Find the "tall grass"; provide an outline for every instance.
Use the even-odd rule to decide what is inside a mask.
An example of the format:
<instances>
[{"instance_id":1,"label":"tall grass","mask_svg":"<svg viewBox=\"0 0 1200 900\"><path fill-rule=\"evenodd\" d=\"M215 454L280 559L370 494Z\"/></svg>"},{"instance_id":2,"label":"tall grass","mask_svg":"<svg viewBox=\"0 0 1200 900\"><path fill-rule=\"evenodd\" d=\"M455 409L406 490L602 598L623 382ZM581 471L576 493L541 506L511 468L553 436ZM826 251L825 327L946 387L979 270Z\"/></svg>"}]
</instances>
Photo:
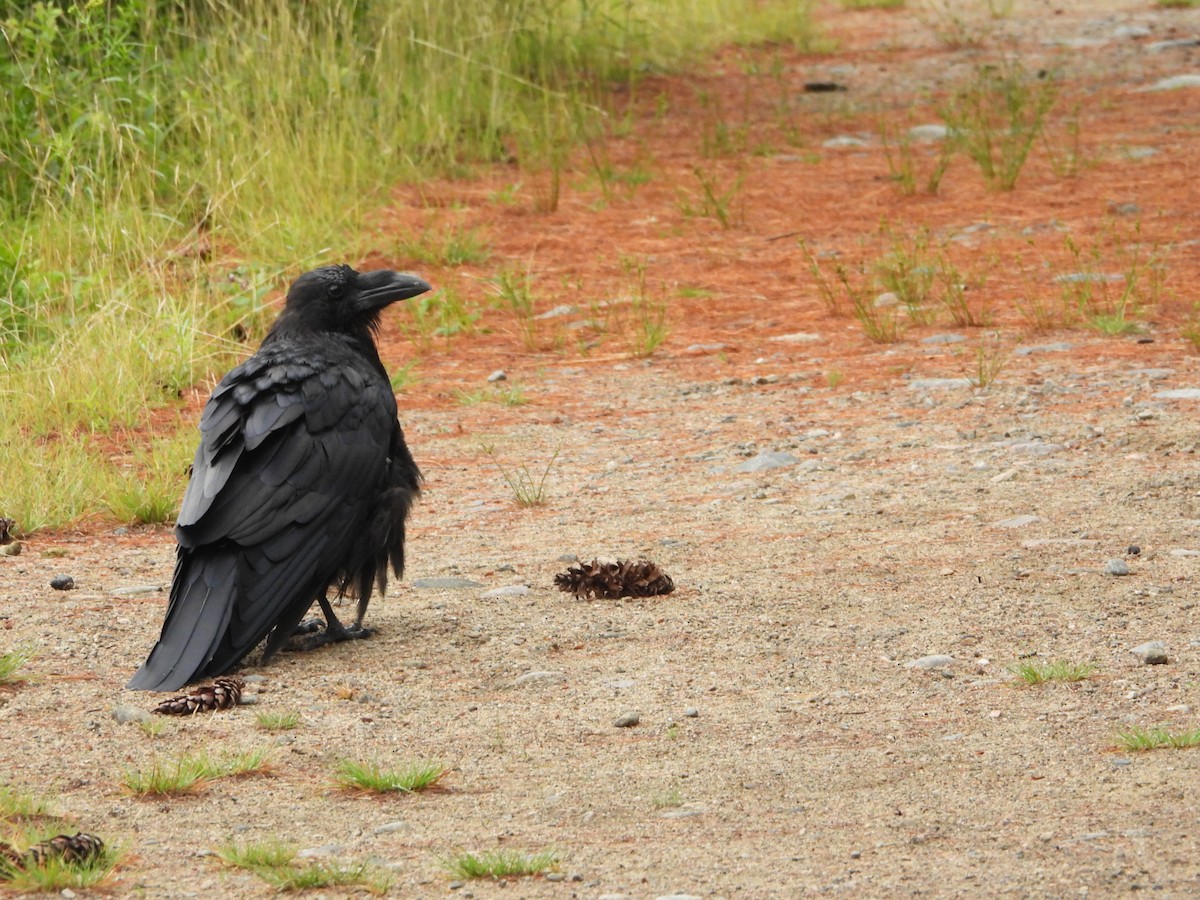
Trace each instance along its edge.
<instances>
[{"instance_id":1,"label":"tall grass","mask_svg":"<svg viewBox=\"0 0 1200 900\"><path fill-rule=\"evenodd\" d=\"M747 8L742 0L664 0L640 5L621 0L350 0L305 4L284 0L140 0L61 4L0 0L0 239L0 509L27 529L64 524L96 509L139 507L114 495L129 490L111 450L144 424L147 410L175 403L181 390L224 368L261 334L269 312L263 295L319 260L345 258L368 214L386 200L387 187L501 158L517 145L534 161L557 160L557 145L603 129L603 94L614 82L634 87L638 74L684 63L715 43L742 40L810 40L807 4L777 2Z\"/></svg>"}]
</instances>

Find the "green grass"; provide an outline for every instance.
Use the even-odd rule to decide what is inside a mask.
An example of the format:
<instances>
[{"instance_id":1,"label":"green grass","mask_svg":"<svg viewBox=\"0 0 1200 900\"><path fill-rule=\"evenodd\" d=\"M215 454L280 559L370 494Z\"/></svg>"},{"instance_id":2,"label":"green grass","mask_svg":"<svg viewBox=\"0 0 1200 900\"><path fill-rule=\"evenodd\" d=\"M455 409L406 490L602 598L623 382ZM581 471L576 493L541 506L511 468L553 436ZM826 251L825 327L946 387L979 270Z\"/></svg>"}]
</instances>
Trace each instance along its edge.
<instances>
[{"instance_id":1,"label":"green grass","mask_svg":"<svg viewBox=\"0 0 1200 900\"><path fill-rule=\"evenodd\" d=\"M1191 749L1200 746L1200 727L1174 732L1162 727L1150 728L1137 726L1118 732L1117 739L1119 748L1130 751L1145 751L1157 749Z\"/></svg>"},{"instance_id":2,"label":"green grass","mask_svg":"<svg viewBox=\"0 0 1200 900\"><path fill-rule=\"evenodd\" d=\"M39 864L16 866L0 857L0 886L8 887L20 892L60 892L66 889L102 887L124 856L117 848L106 846L98 855L85 861L66 861L60 858L48 858ZM33 841L22 841L23 845Z\"/></svg>"},{"instance_id":3,"label":"green grass","mask_svg":"<svg viewBox=\"0 0 1200 900\"><path fill-rule=\"evenodd\" d=\"M1183 8L1187 9L1200 7L1200 0L1156 0L1156 5L1161 8Z\"/></svg>"},{"instance_id":4,"label":"green grass","mask_svg":"<svg viewBox=\"0 0 1200 900\"><path fill-rule=\"evenodd\" d=\"M256 722L259 728L265 731L272 732L292 730L298 727L302 720L300 713L293 711L283 711L279 712L269 711L261 711L256 714Z\"/></svg>"},{"instance_id":5,"label":"green grass","mask_svg":"<svg viewBox=\"0 0 1200 900\"><path fill-rule=\"evenodd\" d=\"M147 769L127 769L122 782L128 791L137 797L184 795L196 792L213 780L225 777L234 777L265 772L268 768L271 748L260 748L230 755L222 759L215 759L207 753L186 754L169 761L156 758Z\"/></svg>"},{"instance_id":6,"label":"green grass","mask_svg":"<svg viewBox=\"0 0 1200 900\"><path fill-rule=\"evenodd\" d=\"M524 508L543 506L548 502L546 483L550 471L558 457L561 448L556 449L539 476L525 462L511 468L506 467L496 458L494 447L484 446L484 451L498 467L505 482L511 491L518 506Z\"/></svg>"},{"instance_id":7,"label":"green grass","mask_svg":"<svg viewBox=\"0 0 1200 900\"><path fill-rule=\"evenodd\" d=\"M254 844L228 844L217 850L216 856L227 865L248 870L264 881L282 891L295 891L337 886L361 886L373 893L384 894L390 885L390 876L365 864L344 865L321 861L305 864L296 861L297 846L275 841Z\"/></svg>"},{"instance_id":8,"label":"green grass","mask_svg":"<svg viewBox=\"0 0 1200 900\"><path fill-rule=\"evenodd\" d=\"M342 760L338 765L335 776L339 785L345 789L378 793L411 793L424 790L436 784L450 771L448 767L436 760L421 760L407 763L395 768L385 768L376 761Z\"/></svg>"},{"instance_id":9,"label":"green grass","mask_svg":"<svg viewBox=\"0 0 1200 900\"><path fill-rule=\"evenodd\" d=\"M622 266L626 274L633 282L630 300L631 324L626 338L631 355L642 358L651 356L667 338L670 330L667 321L667 304L660 294L652 294L647 288L647 261L641 258L621 258Z\"/></svg>"},{"instance_id":10,"label":"green grass","mask_svg":"<svg viewBox=\"0 0 1200 900\"><path fill-rule=\"evenodd\" d=\"M32 660L33 656L31 652L19 650L12 650L0 655L0 685L20 683L27 680L27 676L20 674L21 670Z\"/></svg>"},{"instance_id":11,"label":"green grass","mask_svg":"<svg viewBox=\"0 0 1200 900\"><path fill-rule=\"evenodd\" d=\"M456 877L466 879L494 878L535 875L557 869L561 857L556 851L548 850L530 854L514 850L499 849L475 853L460 851L442 860L443 865Z\"/></svg>"},{"instance_id":12,"label":"green grass","mask_svg":"<svg viewBox=\"0 0 1200 900\"><path fill-rule=\"evenodd\" d=\"M32 793L18 790L8 785L0 784L0 818L6 821L44 818L52 816L52 808L49 802L42 797Z\"/></svg>"},{"instance_id":13,"label":"green grass","mask_svg":"<svg viewBox=\"0 0 1200 900\"><path fill-rule=\"evenodd\" d=\"M524 405L527 401L523 387L515 382L502 385L491 385L470 391L459 389L454 392L455 399L462 405L476 405L484 403L494 403L512 407Z\"/></svg>"},{"instance_id":14,"label":"green grass","mask_svg":"<svg viewBox=\"0 0 1200 900\"><path fill-rule=\"evenodd\" d=\"M0 515L15 518L26 533L100 514L128 521L168 521L173 510L174 458L141 439L154 410L179 404L181 392L225 370L262 336L279 292L297 272L347 255L346 246L373 252L356 237L375 224L397 181L418 185L508 158L516 141L523 165L560 167L579 141L596 142L619 121L604 110L612 84L636 90L642 74L690 65L721 43L772 40L808 47L815 40L807 3L677 0L632 5L623 0L515 4L465 0L450 7L413 0L305 5L275 0L128 3L36 3L6 21L0 67L7 89L0 93L0 467ZM451 228L402 240L403 256L421 264L458 265L483 262L489 250L473 231ZM433 329L457 327L441 317Z\"/></svg>"},{"instance_id":15,"label":"green grass","mask_svg":"<svg viewBox=\"0 0 1200 900\"><path fill-rule=\"evenodd\" d=\"M1019 661L1010 667L1010 671L1022 682L1029 685L1037 685L1053 682L1078 682L1088 679L1097 672L1096 666L1086 663L1074 663L1067 661L1040 662L1036 661Z\"/></svg>"}]
</instances>

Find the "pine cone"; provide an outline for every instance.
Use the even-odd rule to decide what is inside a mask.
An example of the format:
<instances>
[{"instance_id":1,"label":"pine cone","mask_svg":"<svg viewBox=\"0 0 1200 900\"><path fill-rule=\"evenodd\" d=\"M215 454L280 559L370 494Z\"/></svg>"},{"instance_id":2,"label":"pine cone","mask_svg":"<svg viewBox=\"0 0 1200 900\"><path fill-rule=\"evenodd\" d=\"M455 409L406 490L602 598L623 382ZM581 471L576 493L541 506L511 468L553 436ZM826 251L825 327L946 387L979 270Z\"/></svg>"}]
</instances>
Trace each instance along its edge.
<instances>
[{"instance_id":1,"label":"pine cone","mask_svg":"<svg viewBox=\"0 0 1200 900\"><path fill-rule=\"evenodd\" d=\"M45 866L50 860L59 860L70 863L86 863L100 856L104 849L104 843L98 836L88 833L78 832L74 835L60 834L31 846L23 854L10 844L0 841L0 859L12 867L20 869Z\"/></svg>"},{"instance_id":2,"label":"pine cone","mask_svg":"<svg viewBox=\"0 0 1200 900\"><path fill-rule=\"evenodd\" d=\"M153 713L167 715L187 715L234 707L239 703L245 683L242 679L231 677L219 677L210 685L204 685L195 689L190 693L173 697L163 701L154 708Z\"/></svg>"},{"instance_id":3,"label":"pine cone","mask_svg":"<svg viewBox=\"0 0 1200 900\"><path fill-rule=\"evenodd\" d=\"M650 560L617 560L596 558L589 563L580 563L569 567L568 571L555 575L555 583L562 591L571 593L577 598L593 596L598 598L615 599L621 597L645 597L671 593L674 589L673 580Z\"/></svg>"},{"instance_id":4,"label":"pine cone","mask_svg":"<svg viewBox=\"0 0 1200 900\"><path fill-rule=\"evenodd\" d=\"M23 864L41 866L50 860L55 859L70 863L86 863L100 856L104 849L104 843L98 836L82 832L78 832L72 836L61 834L43 841L30 847L23 856Z\"/></svg>"}]
</instances>

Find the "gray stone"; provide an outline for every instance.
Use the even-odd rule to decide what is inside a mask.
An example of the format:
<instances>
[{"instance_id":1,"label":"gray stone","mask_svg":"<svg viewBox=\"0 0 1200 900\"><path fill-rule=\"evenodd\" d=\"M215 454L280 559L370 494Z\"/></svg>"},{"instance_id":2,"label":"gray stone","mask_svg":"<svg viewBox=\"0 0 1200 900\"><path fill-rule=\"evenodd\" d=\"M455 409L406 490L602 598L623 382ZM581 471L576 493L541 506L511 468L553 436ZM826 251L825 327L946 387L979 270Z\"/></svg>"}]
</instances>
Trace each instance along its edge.
<instances>
[{"instance_id":1,"label":"gray stone","mask_svg":"<svg viewBox=\"0 0 1200 900\"><path fill-rule=\"evenodd\" d=\"M499 598L506 597L525 596L531 594L531 589L526 585L509 585L490 590L482 594L482 598Z\"/></svg>"},{"instance_id":2,"label":"gray stone","mask_svg":"<svg viewBox=\"0 0 1200 900\"><path fill-rule=\"evenodd\" d=\"M795 332L774 336L768 339L777 342L792 343L814 343L823 340L822 335L816 333L800 332Z\"/></svg>"},{"instance_id":3,"label":"gray stone","mask_svg":"<svg viewBox=\"0 0 1200 900\"><path fill-rule=\"evenodd\" d=\"M13 541L9 543L0 545L0 555L5 556L19 556L23 548L23 544L19 541Z\"/></svg>"},{"instance_id":4,"label":"gray stone","mask_svg":"<svg viewBox=\"0 0 1200 900\"><path fill-rule=\"evenodd\" d=\"M1130 574L1130 569L1127 563L1123 559L1117 558L1113 558L1106 561L1104 568L1105 575L1120 576L1125 576Z\"/></svg>"},{"instance_id":5,"label":"gray stone","mask_svg":"<svg viewBox=\"0 0 1200 900\"><path fill-rule=\"evenodd\" d=\"M1124 24L1116 27L1113 31L1113 36L1120 39L1138 39L1148 37L1152 34L1151 29L1143 25L1135 24Z\"/></svg>"},{"instance_id":6,"label":"gray stone","mask_svg":"<svg viewBox=\"0 0 1200 900\"><path fill-rule=\"evenodd\" d=\"M926 142L934 142L944 140L949 136L950 132L949 128L943 124L924 124L911 127L907 133L910 140Z\"/></svg>"},{"instance_id":7,"label":"gray stone","mask_svg":"<svg viewBox=\"0 0 1200 900\"><path fill-rule=\"evenodd\" d=\"M829 149L850 148L856 148L868 146L868 142L862 138L849 135L841 135L825 140L822 146Z\"/></svg>"},{"instance_id":8,"label":"gray stone","mask_svg":"<svg viewBox=\"0 0 1200 900\"><path fill-rule=\"evenodd\" d=\"M429 578L418 578L410 582L410 586L416 589L462 589L483 587L483 583L460 577L431 577Z\"/></svg>"},{"instance_id":9,"label":"gray stone","mask_svg":"<svg viewBox=\"0 0 1200 900\"><path fill-rule=\"evenodd\" d=\"M1140 89L1143 91L1162 91L1183 89L1200 87L1200 75L1196 74L1182 74L1162 79L1153 85Z\"/></svg>"},{"instance_id":10,"label":"gray stone","mask_svg":"<svg viewBox=\"0 0 1200 900\"><path fill-rule=\"evenodd\" d=\"M569 305L560 305L535 316L534 319L542 320L570 315L574 314L579 311L577 308Z\"/></svg>"},{"instance_id":11,"label":"gray stone","mask_svg":"<svg viewBox=\"0 0 1200 900\"><path fill-rule=\"evenodd\" d=\"M1192 47L1200 45L1200 39L1196 38L1185 38L1181 39L1170 39L1150 43L1146 45L1146 50L1150 52L1162 52L1167 50Z\"/></svg>"},{"instance_id":12,"label":"gray stone","mask_svg":"<svg viewBox=\"0 0 1200 900\"><path fill-rule=\"evenodd\" d=\"M699 716L699 710L695 707L689 707L684 709L682 715L685 717L689 717L693 718Z\"/></svg>"},{"instance_id":13,"label":"gray stone","mask_svg":"<svg viewBox=\"0 0 1200 900\"><path fill-rule=\"evenodd\" d=\"M1160 152L1157 148L1142 146L1132 146L1125 149L1125 154L1129 159L1137 160L1149 158L1156 155Z\"/></svg>"},{"instance_id":14,"label":"gray stone","mask_svg":"<svg viewBox=\"0 0 1200 900\"><path fill-rule=\"evenodd\" d=\"M1168 658L1164 642L1155 640L1131 648L1130 652L1139 657L1144 665L1158 665L1168 663Z\"/></svg>"},{"instance_id":15,"label":"gray stone","mask_svg":"<svg viewBox=\"0 0 1200 900\"><path fill-rule=\"evenodd\" d=\"M640 713L635 710L630 710L621 714L613 723L615 727L624 728L635 726L640 723Z\"/></svg>"},{"instance_id":16,"label":"gray stone","mask_svg":"<svg viewBox=\"0 0 1200 900\"><path fill-rule=\"evenodd\" d=\"M314 847L301 849L296 854L297 858L318 858L338 855L344 852L345 848L342 845L334 843L328 843Z\"/></svg>"},{"instance_id":17,"label":"gray stone","mask_svg":"<svg viewBox=\"0 0 1200 900\"><path fill-rule=\"evenodd\" d=\"M567 678L564 673L559 671L542 670L528 672L516 678L513 683L516 686L539 682L558 681L563 681Z\"/></svg>"},{"instance_id":18,"label":"gray stone","mask_svg":"<svg viewBox=\"0 0 1200 900\"><path fill-rule=\"evenodd\" d=\"M921 340L922 344L946 344L964 342L966 339L964 335L949 333L947 334L939 334L927 336Z\"/></svg>"},{"instance_id":19,"label":"gray stone","mask_svg":"<svg viewBox=\"0 0 1200 900\"><path fill-rule=\"evenodd\" d=\"M929 670L940 668L952 665L956 662L955 658L949 655L943 654L934 654L925 656L912 660L905 664L906 668Z\"/></svg>"},{"instance_id":20,"label":"gray stone","mask_svg":"<svg viewBox=\"0 0 1200 900\"><path fill-rule=\"evenodd\" d=\"M1022 514L990 523L992 527L1015 528L1023 527L1040 521L1040 517L1032 514Z\"/></svg>"},{"instance_id":21,"label":"gray stone","mask_svg":"<svg viewBox=\"0 0 1200 900\"><path fill-rule=\"evenodd\" d=\"M1175 400L1196 400L1200 399L1200 388L1180 388L1178 389L1170 389L1156 392L1152 395L1154 399Z\"/></svg>"},{"instance_id":22,"label":"gray stone","mask_svg":"<svg viewBox=\"0 0 1200 900\"><path fill-rule=\"evenodd\" d=\"M149 593L160 592L164 589L162 585L140 585L134 586L119 587L112 589L110 593L117 596L132 596Z\"/></svg>"},{"instance_id":23,"label":"gray stone","mask_svg":"<svg viewBox=\"0 0 1200 900\"><path fill-rule=\"evenodd\" d=\"M503 370L495 370L488 376L487 380L489 383L493 383L507 380L507 373Z\"/></svg>"},{"instance_id":24,"label":"gray stone","mask_svg":"<svg viewBox=\"0 0 1200 900\"><path fill-rule=\"evenodd\" d=\"M966 378L918 378L910 381L908 387L913 390L946 390L968 388L972 387L970 379Z\"/></svg>"},{"instance_id":25,"label":"gray stone","mask_svg":"<svg viewBox=\"0 0 1200 900\"><path fill-rule=\"evenodd\" d=\"M689 808L687 809L677 809L666 811L660 814L660 818L669 819L678 819L694 817L702 815L707 811L703 808Z\"/></svg>"},{"instance_id":26,"label":"gray stone","mask_svg":"<svg viewBox=\"0 0 1200 900\"><path fill-rule=\"evenodd\" d=\"M1025 356L1036 354L1051 352L1064 352L1072 349L1072 345L1064 342L1057 342L1049 344L1025 346L1016 348L1015 353L1020 356Z\"/></svg>"},{"instance_id":27,"label":"gray stone","mask_svg":"<svg viewBox=\"0 0 1200 900\"><path fill-rule=\"evenodd\" d=\"M409 827L405 822L399 821L394 821L375 827L372 832L377 835L390 834L404 830Z\"/></svg>"},{"instance_id":28,"label":"gray stone","mask_svg":"<svg viewBox=\"0 0 1200 900\"><path fill-rule=\"evenodd\" d=\"M1053 280L1057 284L1072 283L1110 283L1124 281L1124 275L1119 273L1075 272L1056 276Z\"/></svg>"},{"instance_id":29,"label":"gray stone","mask_svg":"<svg viewBox=\"0 0 1200 900\"><path fill-rule=\"evenodd\" d=\"M779 452L763 451L756 456L738 465L733 471L744 473L754 473L797 464L800 460L790 453L783 451Z\"/></svg>"},{"instance_id":30,"label":"gray stone","mask_svg":"<svg viewBox=\"0 0 1200 900\"><path fill-rule=\"evenodd\" d=\"M112 711L112 718L120 724L124 724L132 722L140 723L150 721L152 717L151 713L144 709L127 704L121 704L114 707Z\"/></svg>"},{"instance_id":31,"label":"gray stone","mask_svg":"<svg viewBox=\"0 0 1200 900\"><path fill-rule=\"evenodd\" d=\"M721 343L699 343L690 345L686 348L686 352L703 353L714 353L723 351L728 349L728 345Z\"/></svg>"}]
</instances>

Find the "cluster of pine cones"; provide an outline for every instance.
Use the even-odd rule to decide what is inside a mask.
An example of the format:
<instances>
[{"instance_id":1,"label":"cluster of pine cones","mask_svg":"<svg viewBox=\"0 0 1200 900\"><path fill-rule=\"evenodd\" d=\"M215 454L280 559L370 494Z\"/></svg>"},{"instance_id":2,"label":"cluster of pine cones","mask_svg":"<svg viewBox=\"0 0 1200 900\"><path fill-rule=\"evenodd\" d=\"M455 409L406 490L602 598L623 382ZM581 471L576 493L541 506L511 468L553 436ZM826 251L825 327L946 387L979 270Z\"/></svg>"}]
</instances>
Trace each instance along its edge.
<instances>
[{"instance_id":1,"label":"cluster of pine cones","mask_svg":"<svg viewBox=\"0 0 1200 900\"><path fill-rule=\"evenodd\" d=\"M654 563L648 559L626 560L597 558L587 563L578 563L569 567L568 571L555 575L555 583L562 591L572 593L576 598L589 597L612 599L623 597L645 597L671 593L675 588L673 580Z\"/></svg>"},{"instance_id":2,"label":"cluster of pine cones","mask_svg":"<svg viewBox=\"0 0 1200 900\"><path fill-rule=\"evenodd\" d=\"M101 855L104 849L104 843L97 835L81 832L72 835L60 834L33 845L23 852L18 851L10 844L0 841L0 860L17 869L43 866L52 859L70 863L85 863L97 858Z\"/></svg>"}]
</instances>

